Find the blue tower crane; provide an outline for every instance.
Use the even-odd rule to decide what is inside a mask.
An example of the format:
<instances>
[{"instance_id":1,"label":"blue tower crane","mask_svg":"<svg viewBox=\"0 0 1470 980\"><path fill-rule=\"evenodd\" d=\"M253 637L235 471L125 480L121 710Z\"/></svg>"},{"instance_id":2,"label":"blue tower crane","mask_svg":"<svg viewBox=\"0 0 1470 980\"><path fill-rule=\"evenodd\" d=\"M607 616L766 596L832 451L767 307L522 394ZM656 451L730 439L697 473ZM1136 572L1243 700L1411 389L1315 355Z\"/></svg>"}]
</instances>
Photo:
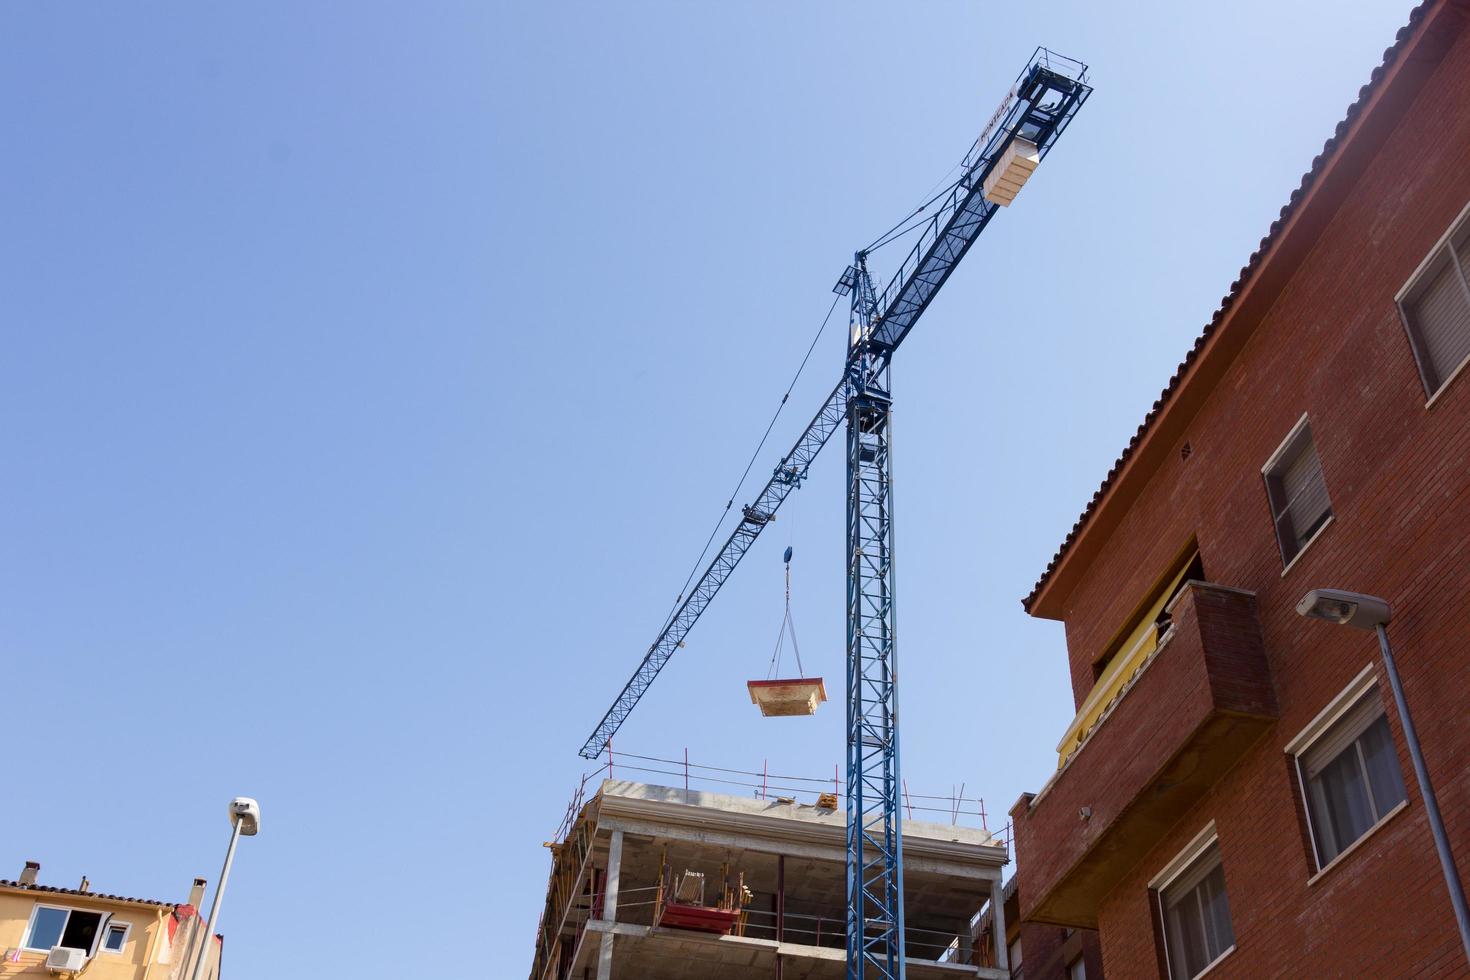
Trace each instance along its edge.
<instances>
[{"instance_id":1,"label":"blue tower crane","mask_svg":"<svg viewBox=\"0 0 1470 980\"><path fill-rule=\"evenodd\" d=\"M580 751L583 758L597 758L790 493L804 481L813 460L844 421L847 433L846 551L847 567L846 727L847 977L851 980L901 980L906 974L903 906L891 436L891 358L975 240L1053 146L1091 92L1086 65L1039 47L961 163L961 175L919 230L919 238L881 295L876 292L867 266L869 250L859 250L833 290L850 298L850 339L842 376L752 503L745 506L733 531L664 625L633 674Z\"/></svg>"}]
</instances>

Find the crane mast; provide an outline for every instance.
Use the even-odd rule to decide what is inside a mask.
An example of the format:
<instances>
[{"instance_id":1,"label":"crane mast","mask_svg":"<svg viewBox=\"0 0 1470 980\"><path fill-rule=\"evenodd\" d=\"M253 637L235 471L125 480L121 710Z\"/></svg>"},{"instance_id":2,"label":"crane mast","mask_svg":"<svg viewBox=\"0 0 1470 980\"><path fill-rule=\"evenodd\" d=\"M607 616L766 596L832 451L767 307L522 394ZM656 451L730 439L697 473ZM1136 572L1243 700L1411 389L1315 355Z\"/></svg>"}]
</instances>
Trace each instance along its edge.
<instances>
[{"instance_id":1,"label":"crane mast","mask_svg":"<svg viewBox=\"0 0 1470 980\"><path fill-rule=\"evenodd\" d=\"M890 360L872 340L877 325L877 302L862 251L855 255L851 310L852 346L848 362L846 537L847 541L846 784L847 963L849 977L864 978L869 967L876 977L902 977L905 958L899 789L896 620L894 597Z\"/></svg>"},{"instance_id":2,"label":"crane mast","mask_svg":"<svg viewBox=\"0 0 1470 980\"><path fill-rule=\"evenodd\" d=\"M846 422L846 502L847 634L846 663L847 975L850 980L898 980L905 975L900 789L891 431L891 360L895 352L983 229L1050 149L1090 94L1085 65L1039 47L963 160L960 177L918 229L918 239L881 295L876 292L867 266L869 250L859 250L833 290L850 298L850 340L841 377L790 451L786 453L687 595L682 595L634 673L580 750L584 758L598 757L790 493L804 481L813 460L842 423Z\"/></svg>"}]
</instances>

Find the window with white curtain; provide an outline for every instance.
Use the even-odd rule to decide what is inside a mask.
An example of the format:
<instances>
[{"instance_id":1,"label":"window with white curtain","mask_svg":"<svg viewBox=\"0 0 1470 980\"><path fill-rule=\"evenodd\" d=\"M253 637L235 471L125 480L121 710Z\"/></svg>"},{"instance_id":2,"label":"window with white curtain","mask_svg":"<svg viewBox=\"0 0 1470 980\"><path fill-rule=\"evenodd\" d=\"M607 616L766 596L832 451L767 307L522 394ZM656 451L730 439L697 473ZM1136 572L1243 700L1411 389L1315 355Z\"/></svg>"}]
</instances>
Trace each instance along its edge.
<instances>
[{"instance_id":1,"label":"window with white curtain","mask_svg":"<svg viewBox=\"0 0 1470 980\"><path fill-rule=\"evenodd\" d=\"M1172 980L1191 980L1233 949L1235 941L1218 842L1212 838L1176 874L1157 889L1163 922L1166 958Z\"/></svg>"},{"instance_id":2,"label":"window with white curtain","mask_svg":"<svg viewBox=\"0 0 1470 980\"><path fill-rule=\"evenodd\" d=\"M1318 737L1297 752L1296 759L1319 870L1325 866L1385 818L1406 800L1405 784L1379 692L1375 684L1335 719Z\"/></svg>"}]
</instances>

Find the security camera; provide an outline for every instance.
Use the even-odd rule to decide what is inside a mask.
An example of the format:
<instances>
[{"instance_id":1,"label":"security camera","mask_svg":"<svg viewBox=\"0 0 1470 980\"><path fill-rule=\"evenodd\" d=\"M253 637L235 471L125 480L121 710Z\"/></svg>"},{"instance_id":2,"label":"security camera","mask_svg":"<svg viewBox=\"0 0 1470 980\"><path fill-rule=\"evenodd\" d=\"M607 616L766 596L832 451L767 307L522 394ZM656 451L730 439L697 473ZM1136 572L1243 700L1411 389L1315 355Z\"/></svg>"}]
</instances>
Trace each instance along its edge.
<instances>
[{"instance_id":1,"label":"security camera","mask_svg":"<svg viewBox=\"0 0 1470 980\"><path fill-rule=\"evenodd\" d=\"M239 797L232 800L229 805L228 811L232 824L238 822L242 836L252 836L258 833L260 818L260 810L258 802L253 798Z\"/></svg>"}]
</instances>

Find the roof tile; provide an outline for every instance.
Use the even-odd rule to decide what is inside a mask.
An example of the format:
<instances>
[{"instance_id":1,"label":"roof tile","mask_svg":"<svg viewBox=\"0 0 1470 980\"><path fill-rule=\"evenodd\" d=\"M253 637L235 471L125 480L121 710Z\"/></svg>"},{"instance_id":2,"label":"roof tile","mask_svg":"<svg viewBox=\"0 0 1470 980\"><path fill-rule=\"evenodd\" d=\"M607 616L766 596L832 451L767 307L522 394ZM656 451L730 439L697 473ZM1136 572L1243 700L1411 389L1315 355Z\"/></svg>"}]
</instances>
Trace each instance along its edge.
<instances>
[{"instance_id":1,"label":"roof tile","mask_svg":"<svg viewBox=\"0 0 1470 980\"><path fill-rule=\"evenodd\" d=\"M1022 604L1028 612L1053 573L1112 486L1113 482L1178 389L1179 383L1192 367L1207 342L1258 268L1262 257L1274 243L1279 233L1338 148L1349 127L1414 33L1425 12L1437 0L1425 0L1410 12L1408 23L1397 32L1394 44L1386 49L1382 63L1372 71L1369 82L1360 88L1357 98L1350 106L1294 191L1256 250L1251 255L1213 315L1109 471Z\"/></svg>"},{"instance_id":2,"label":"roof tile","mask_svg":"<svg viewBox=\"0 0 1470 980\"><path fill-rule=\"evenodd\" d=\"M10 880L0 879L0 887L40 893L65 895L109 901L122 902L169 908L173 908L176 903L131 897L37 884L30 885Z\"/></svg>"}]
</instances>

